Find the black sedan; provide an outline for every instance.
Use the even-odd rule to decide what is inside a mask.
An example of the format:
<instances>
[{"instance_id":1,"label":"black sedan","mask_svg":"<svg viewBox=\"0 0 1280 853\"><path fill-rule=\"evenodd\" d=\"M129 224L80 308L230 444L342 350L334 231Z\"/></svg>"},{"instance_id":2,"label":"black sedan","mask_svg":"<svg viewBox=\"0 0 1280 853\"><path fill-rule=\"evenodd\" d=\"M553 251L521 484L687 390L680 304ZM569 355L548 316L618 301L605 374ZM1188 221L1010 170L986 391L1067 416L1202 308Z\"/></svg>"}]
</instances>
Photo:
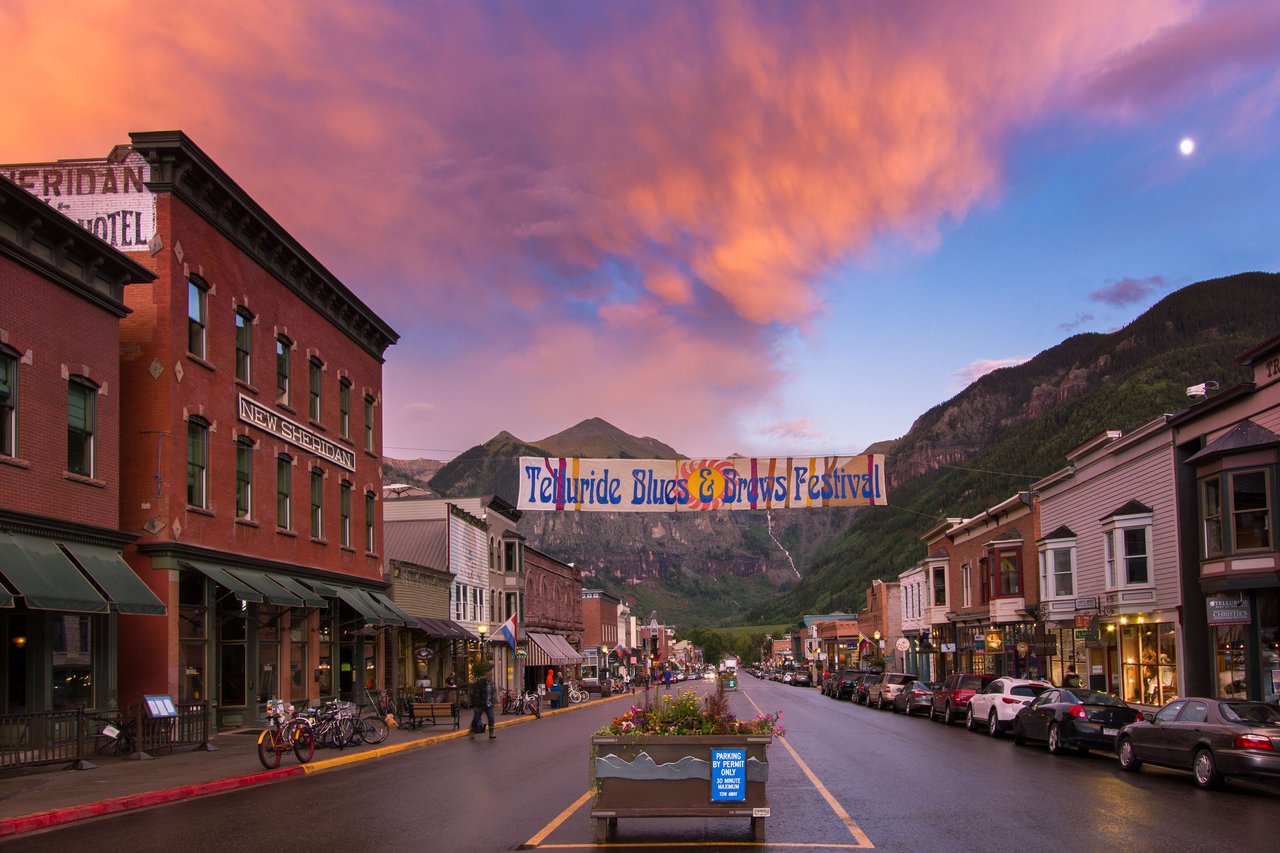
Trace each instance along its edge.
<instances>
[{"instance_id":1,"label":"black sedan","mask_svg":"<svg viewBox=\"0 0 1280 853\"><path fill-rule=\"evenodd\" d=\"M1280 706L1264 702L1191 697L1171 701L1151 719L1126 726L1120 733L1118 749L1121 769L1137 771L1144 762L1191 771L1198 786L1208 789L1220 787L1225 776L1280 777Z\"/></svg>"},{"instance_id":2,"label":"black sedan","mask_svg":"<svg viewBox=\"0 0 1280 853\"><path fill-rule=\"evenodd\" d=\"M1083 753L1093 748L1114 752L1117 747L1117 737L1123 727L1143 718L1142 713L1111 694L1080 688L1054 688L1045 691L1018 712L1013 721L1013 736L1016 744L1023 744L1028 740L1045 741L1052 754L1062 754L1072 747Z\"/></svg>"}]
</instances>

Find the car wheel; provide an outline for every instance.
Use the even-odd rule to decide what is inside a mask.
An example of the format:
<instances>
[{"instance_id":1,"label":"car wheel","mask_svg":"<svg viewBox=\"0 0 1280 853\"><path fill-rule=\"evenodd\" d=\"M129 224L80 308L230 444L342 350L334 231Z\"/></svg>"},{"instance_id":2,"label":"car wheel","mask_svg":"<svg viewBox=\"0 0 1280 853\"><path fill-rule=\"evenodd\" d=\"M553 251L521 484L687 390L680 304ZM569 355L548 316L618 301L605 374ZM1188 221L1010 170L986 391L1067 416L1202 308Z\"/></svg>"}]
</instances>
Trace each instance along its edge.
<instances>
[{"instance_id":1,"label":"car wheel","mask_svg":"<svg viewBox=\"0 0 1280 853\"><path fill-rule=\"evenodd\" d=\"M1193 768L1196 784L1203 789L1215 789L1222 786L1223 776L1217 767L1216 762L1211 751L1207 748L1202 748L1196 753L1193 763Z\"/></svg>"},{"instance_id":2,"label":"car wheel","mask_svg":"<svg viewBox=\"0 0 1280 853\"><path fill-rule=\"evenodd\" d=\"M945 706L943 720L944 724L949 726L953 724L955 720L952 707L949 702Z\"/></svg>"},{"instance_id":3,"label":"car wheel","mask_svg":"<svg viewBox=\"0 0 1280 853\"><path fill-rule=\"evenodd\" d=\"M877 709L883 711L885 707L883 694L880 694L877 700Z\"/></svg>"},{"instance_id":4,"label":"car wheel","mask_svg":"<svg viewBox=\"0 0 1280 853\"><path fill-rule=\"evenodd\" d=\"M1061 742L1059 726L1056 722L1050 725L1048 732L1048 748L1051 754L1060 755L1066 752L1066 746Z\"/></svg>"},{"instance_id":5,"label":"car wheel","mask_svg":"<svg viewBox=\"0 0 1280 853\"><path fill-rule=\"evenodd\" d=\"M978 724L974 714L972 706L970 706L967 711L965 719L965 726L968 731L974 732L978 730Z\"/></svg>"},{"instance_id":6,"label":"car wheel","mask_svg":"<svg viewBox=\"0 0 1280 853\"><path fill-rule=\"evenodd\" d=\"M1016 717L1013 724L1013 740L1015 744L1020 746L1025 744L1026 739L1019 720Z\"/></svg>"},{"instance_id":7,"label":"car wheel","mask_svg":"<svg viewBox=\"0 0 1280 853\"><path fill-rule=\"evenodd\" d=\"M1134 746L1130 738L1126 737L1120 741L1118 749L1118 756L1119 764L1122 770L1133 772L1139 770L1142 765L1142 761L1137 758Z\"/></svg>"},{"instance_id":8,"label":"car wheel","mask_svg":"<svg viewBox=\"0 0 1280 853\"><path fill-rule=\"evenodd\" d=\"M998 717L995 711L992 710L988 719L988 734L993 738L999 738L1001 734Z\"/></svg>"}]
</instances>

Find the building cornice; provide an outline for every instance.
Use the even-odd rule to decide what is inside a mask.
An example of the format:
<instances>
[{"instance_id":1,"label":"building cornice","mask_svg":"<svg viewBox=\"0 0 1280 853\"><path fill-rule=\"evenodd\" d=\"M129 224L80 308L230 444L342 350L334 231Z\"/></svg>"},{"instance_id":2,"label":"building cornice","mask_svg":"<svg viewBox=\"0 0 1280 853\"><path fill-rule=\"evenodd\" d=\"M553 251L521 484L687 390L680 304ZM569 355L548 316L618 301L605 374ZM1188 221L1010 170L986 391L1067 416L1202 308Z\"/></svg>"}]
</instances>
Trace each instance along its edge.
<instances>
[{"instance_id":1,"label":"building cornice","mask_svg":"<svg viewBox=\"0 0 1280 853\"><path fill-rule=\"evenodd\" d=\"M360 300L264 210L211 159L181 131L131 132L132 148L142 155L151 167L151 179L145 186L154 193L169 193L185 203L248 255L381 363L387 348L397 342L399 335Z\"/></svg>"}]
</instances>

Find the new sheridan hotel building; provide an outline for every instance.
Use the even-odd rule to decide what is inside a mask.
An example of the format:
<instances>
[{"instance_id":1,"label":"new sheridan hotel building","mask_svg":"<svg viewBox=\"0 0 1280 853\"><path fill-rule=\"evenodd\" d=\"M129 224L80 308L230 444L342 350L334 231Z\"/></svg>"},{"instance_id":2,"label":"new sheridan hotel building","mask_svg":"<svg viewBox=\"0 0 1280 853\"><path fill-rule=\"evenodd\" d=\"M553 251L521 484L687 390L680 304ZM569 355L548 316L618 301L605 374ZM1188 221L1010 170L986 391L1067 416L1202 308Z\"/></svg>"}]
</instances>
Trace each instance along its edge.
<instances>
[{"instance_id":1,"label":"new sheridan hotel building","mask_svg":"<svg viewBox=\"0 0 1280 853\"><path fill-rule=\"evenodd\" d=\"M383 628L409 621L387 596L388 578L381 537L382 363L397 334L274 220L182 131L134 133L105 158L0 167L0 174L104 240L157 277L125 286L119 340L119 448L119 464L101 467L119 481L85 499L109 498L118 485L120 530L136 537L121 554L165 607L164 616L117 614L118 704L137 703L143 694L170 694L178 702L213 700L219 726L251 725L268 697L304 702L334 695L360 699L366 686L382 686L386 667Z\"/></svg>"}]
</instances>

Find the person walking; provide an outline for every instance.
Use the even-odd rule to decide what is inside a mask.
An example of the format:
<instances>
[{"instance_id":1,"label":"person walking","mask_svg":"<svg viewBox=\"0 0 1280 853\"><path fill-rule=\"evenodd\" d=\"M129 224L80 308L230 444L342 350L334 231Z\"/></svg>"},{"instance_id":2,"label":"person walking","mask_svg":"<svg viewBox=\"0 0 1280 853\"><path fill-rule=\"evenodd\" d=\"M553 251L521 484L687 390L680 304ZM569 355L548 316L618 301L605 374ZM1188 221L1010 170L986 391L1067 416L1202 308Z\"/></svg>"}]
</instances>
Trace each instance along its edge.
<instances>
[{"instance_id":1,"label":"person walking","mask_svg":"<svg viewBox=\"0 0 1280 853\"><path fill-rule=\"evenodd\" d=\"M669 690L672 682L672 673L670 669L664 668L662 675L662 683L665 689Z\"/></svg>"},{"instance_id":2,"label":"person walking","mask_svg":"<svg viewBox=\"0 0 1280 853\"><path fill-rule=\"evenodd\" d=\"M492 667L485 660L476 665L474 669L475 679L470 685L469 700L473 710L473 718L471 724L470 737L473 741L478 733L484 731L482 720L482 715L487 716L488 724L488 735L491 740L497 737L494 728L494 715L493 706L494 698L493 685L489 678L489 674Z\"/></svg>"},{"instance_id":3,"label":"person walking","mask_svg":"<svg viewBox=\"0 0 1280 853\"><path fill-rule=\"evenodd\" d=\"M1068 688L1080 688L1084 687L1083 681L1080 675L1078 674L1074 665L1068 665L1064 679L1064 686Z\"/></svg>"},{"instance_id":4,"label":"person walking","mask_svg":"<svg viewBox=\"0 0 1280 853\"><path fill-rule=\"evenodd\" d=\"M635 692L631 677L629 670L624 668L622 672L622 682L624 691L626 691L633 694Z\"/></svg>"}]
</instances>

